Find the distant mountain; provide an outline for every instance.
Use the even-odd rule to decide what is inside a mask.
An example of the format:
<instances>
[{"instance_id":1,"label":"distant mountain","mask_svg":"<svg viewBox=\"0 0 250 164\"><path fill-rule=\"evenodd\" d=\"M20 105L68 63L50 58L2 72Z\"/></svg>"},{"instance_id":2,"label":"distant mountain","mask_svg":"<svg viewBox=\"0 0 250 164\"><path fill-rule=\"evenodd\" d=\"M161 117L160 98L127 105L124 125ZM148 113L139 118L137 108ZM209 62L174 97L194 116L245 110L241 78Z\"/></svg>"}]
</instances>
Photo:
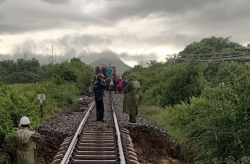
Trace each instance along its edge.
<instances>
[{"instance_id":1,"label":"distant mountain","mask_svg":"<svg viewBox=\"0 0 250 164\"><path fill-rule=\"evenodd\" d=\"M95 61L89 64L94 68L95 68L95 67L100 65L101 64L106 64L108 66L110 63L110 66L115 66L116 68L116 70L117 74L121 75L125 71L131 68L131 67L126 64L121 60L117 58L112 59L114 60L111 59L102 58L98 59Z\"/></svg>"}]
</instances>

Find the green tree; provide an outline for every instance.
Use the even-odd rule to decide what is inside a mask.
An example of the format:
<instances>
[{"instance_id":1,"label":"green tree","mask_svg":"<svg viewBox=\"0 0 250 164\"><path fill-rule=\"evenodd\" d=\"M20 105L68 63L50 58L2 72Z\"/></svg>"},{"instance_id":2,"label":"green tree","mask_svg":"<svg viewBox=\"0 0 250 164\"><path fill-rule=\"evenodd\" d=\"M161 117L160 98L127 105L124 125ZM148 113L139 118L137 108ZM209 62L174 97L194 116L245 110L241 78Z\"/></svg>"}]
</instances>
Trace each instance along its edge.
<instances>
[{"instance_id":1,"label":"green tree","mask_svg":"<svg viewBox=\"0 0 250 164\"><path fill-rule=\"evenodd\" d=\"M183 51L182 51L178 54L181 56L185 54L206 54L217 53L221 53L227 49L228 50L234 51L235 49L242 48L242 47L243 46L238 43L230 41L230 37L225 38L221 37L216 37L214 36L210 38L205 38L203 39L199 42L194 42L186 46Z\"/></svg>"}]
</instances>

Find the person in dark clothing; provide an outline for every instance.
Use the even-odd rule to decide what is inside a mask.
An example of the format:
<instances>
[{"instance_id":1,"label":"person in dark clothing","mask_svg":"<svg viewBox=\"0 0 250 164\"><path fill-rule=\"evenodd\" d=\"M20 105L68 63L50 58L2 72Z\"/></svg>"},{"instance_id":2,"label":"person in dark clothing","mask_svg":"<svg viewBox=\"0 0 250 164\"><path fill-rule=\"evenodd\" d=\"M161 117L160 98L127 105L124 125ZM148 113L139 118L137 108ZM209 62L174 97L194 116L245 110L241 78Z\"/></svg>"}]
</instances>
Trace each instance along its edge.
<instances>
[{"instance_id":1,"label":"person in dark clothing","mask_svg":"<svg viewBox=\"0 0 250 164\"><path fill-rule=\"evenodd\" d=\"M97 76L97 79L95 83L94 84L95 104L96 102L96 120L99 121L105 121L103 120L104 114L104 105L103 101L104 89L106 88L106 84L105 79L103 74L99 73Z\"/></svg>"},{"instance_id":2,"label":"person in dark clothing","mask_svg":"<svg viewBox=\"0 0 250 164\"><path fill-rule=\"evenodd\" d=\"M108 77L107 70L107 66L104 64L102 68L102 73L106 79L107 78L111 78L109 77Z\"/></svg>"},{"instance_id":3,"label":"person in dark clothing","mask_svg":"<svg viewBox=\"0 0 250 164\"><path fill-rule=\"evenodd\" d=\"M117 76L115 74L114 79L114 91L116 95L117 90L118 80L119 80Z\"/></svg>"}]
</instances>

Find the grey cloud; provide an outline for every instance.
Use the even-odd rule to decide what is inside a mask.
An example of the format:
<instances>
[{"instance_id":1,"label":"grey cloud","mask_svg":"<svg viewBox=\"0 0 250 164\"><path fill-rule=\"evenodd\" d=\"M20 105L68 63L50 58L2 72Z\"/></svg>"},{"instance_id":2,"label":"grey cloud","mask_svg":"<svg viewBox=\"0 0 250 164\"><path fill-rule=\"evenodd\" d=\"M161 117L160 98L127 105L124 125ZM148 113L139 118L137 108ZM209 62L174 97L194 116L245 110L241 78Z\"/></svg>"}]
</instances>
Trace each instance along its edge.
<instances>
[{"instance_id":1,"label":"grey cloud","mask_svg":"<svg viewBox=\"0 0 250 164\"><path fill-rule=\"evenodd\" d=\"M7 54L3 55L4 54L0 54L0 60L10 60L11 59L11 55Z\"/></svg>"},{"instance_id":2,"label":"grey cloud","mask_svg":"<svg viewBox=\"0 0 250 164\"><path fill-rule=\"evenodd\" d=\"M63 29L74 26L85 27L96 24L105 25L105 22L89 15L82 13L78 10L80 6L68 5L57 5L56 7L47 3L43 3L40 1L31 1L23 0L21 3L20 1L8 0L8 4L7 1L0 6L0 14L2 18L0 25L0 33L20 33L28 31L38 31L50 29ZM28 6L27 3L31 3Z\"/></svg>"},{"instance_id":3,"label":"grey cloud","mask_svg":"<svg viewBox=\"0 0 250 164\"><path fill-rule=\"evenodd\" d=\"M43 1L53 4L66 4L70 2L70 0L40 0Z\"/></svg>"},{"instance_id":4,"label":"grey cloud","mask_svg":"<svg viewBox=\"0 0 250 164\"><path fill-rule=\"evenodd\" d=\"M12 60L16 61L17 59L21 59L22 57L22 59L26 58L26 60L31 60L29 59L35 58L42 64L47 64L52 62L51 57L52 56L45 56L41 54L38 54L30 52L26 52L25 54L20 53L16 53L12 55L8 54L0 54L0 61L5 60Z\"/></svg>"},{"instance_id":5,"label":"grey cloud","mask_svg":"<svg viewBox=\"0 0 250 164\"><path fill-rule=\"evenodd\" d=\"M76 57L80 58L84 63L89 64L93 62L98 59L102 58L106 58L114 60L118 59L121 55L122 57L123 55L115 53L111 51L105 51L97 53L98 52L93 52L89 53L83 52L81 54L77 54L75 50L74 49L70 49L72 50L69 50L63 54L62 54L55 56L52 59L52 55L47 55L35 53L30 51L26 51L25 53L17 52L16 52L12 55L8 54L4 55L0 54L0 60L16 60L22 58L26 58L26 60L30 60L30 59L34 58L38 59L41 64L47 64L52 63L52 61L59 63L73 58ZM121 59L126 60L130 59L126 57L124 59L123 57ZM138 58L139 59L138 55L136 58ZM82 56L77 56L80 55Z\"/></svg>"},{"instance_id":6,"label":"grey cloud","mask_svg":"<svg viewBox=\"0 0 250 164\"><path fill-rule=\"evenodd\" d=\"M250 16L250 1L246 0L240 0L236 1L232 0L208 0L204 1L194 0L187 1L179 0L175 1L165 0L154 1L150 0L140 0L136 1L130 1L126 4L120 1L116 3L110 3L109 8L109 12L106 16L112 19L117 20L135 17L139 19L142 17L146 17L150 19L153 13L153 17L162 17L164 21L164 17L168 18L171 21L161 22L171 31L166 34L157 34L150 38L146 38L139 40L145 43L156 45L173 44L177 47L182 47L195 41L198 41L205 37L216 36L228 37L232 36L234 40L241 43L249 41L249 35L245 35L250 33L250 28L247 28L250 24L249 14Z\"/></svg>"},{"instance_id":7,"label":"grey cloud","mask_svg":"<svg viewBox=\"0 0 250 164\"><path fill-rule=\"evenodd\" d=\"M72 25L76 25L80 27L85 27L91 24L91 25L110 26L115 25L115 21L119 21L122 19L136 16L139 17L145 17L155 13L159 16L163 16L166 17L166 14L182 14L190 10L194 10L202 8L207 5L212 3L216 3L222 1L214 0L203 0L201 4L199 0L189 0L188 2L181 0L159 0L155 1L149 0L141 0L117 1L106 1L106 5L107 9L103 12L99 13L99 17L96 15L95 17L90 14L88 15L84 14L80 11L85 9L81 9L82 6L77 3L68 5L57 5L56 7L53 5L47 5L51 3L59 4L68 4L70 0L51 0L33 1L27 6L28 0L19 1L9 0L8 2L0 6L0 15L4 14L3 19L0 24L0 33L17 33L37 30L56 29L71 27ZM97 5L101 2L99 1L91 1ZM49 2L47 3L42 3L42 1ZM88 0L86 4L90 3ZM30 7L32 4L32 8Z\"/></svg>"},{"instance_id":8,"label":"grey cloud","mask_svg":"<svg viewBox=\"0 0 250 164\"><path fill-rule=\"evenodd\" d=\"M163 31L158 34L154 36L146 38L140 40L140 42L149 44L154 45L174 45L180 47L185 46L195 41L202 39L202 37L201 36L197 36L191 35L192 36L182 34L180 33L174 33L173 31L167 32L169 31Z\"/></svg>"},{"instance_id":9,"label":"grey cloud","mask_svg":"<svg viewBox=\"0 0 250 164\"><path fill-rule=\"evenodd\" d=\"M11 23L12 24L0 23L0 33L12 33L10 34L20 33L28 31L34 31L43 30L51 28L58 26L59 26L59 23L55 22L47 24L33 23L26 23L17 25L16 23L16 25Z\"/></svg>"},{"instance_id":10,"label":"grey cloud","mask_svg":"<svg viewBox=\"0 0 250 164\"><path fill-rule=\"evenodd\" d=\"M85 53L84 55L83 60L91 61L91 62L100 58L105 58L113 60L120 59L124 60L125 61L133 61L150 60L155 60L157 59L157 55L152 53L153 54L136 54L120 53L116 53L112 51L102 51L102 52L95 53L97 52Z\"/></svg>"},{"instance_id":11,"label":"grey cloud","mask_svg":"<svg viewBox=\"0 0 250 164\"><path fill-rule=\"evenodd\" d=\"M37 46L35 42L32 40L28 40L24 41L24 42L20 44L15 46L13 50L14 52L14 54L24 54L28 52L36 51L37 50Z\"/></svg>"},{"instance_id":12,"label":"grey cloud","mask_svg":"<svg viewBox=\"0 0 250 164\"><path fill-rule=\"evenodd\" d=\"M56 62L60 62L65 61L74 57L77 57L87 64L89 64L98 59L102 58L106 58L114 60L119 59L121 59L125 61L136 61L157 59L157 56L154 54L140 54L116 53L115 52L108 50L104 50L100 52L89 51L82 49L79 50L77 47L71 47L69 46L64 48L62 52L54 54L53 59L51 54L46 52L42 54L40 53L36 53L38 46L45 46L40 43L38 43L32 40L27 40L21 44L15 46L13 50L13 55L2 55L7 59L13 59L15 60L21 58L31 59L32 58L37 58L40 62L42 64L47 64L52 62L52 61ZM2 56L0 56L1 60Z\"/></svg>"},{"instance_id":13,"label":"grey cloud","mask_svg":"<svg viewBox=\"0 0 250 164\"><path fill-rule=\"evenodd\" d=\"M113 60L115 60L119 58L119 54L117 54L111 51L104 51L100 52L81 52L81 54L78 54L82 56L81 60L87 63L91 63L96 60L101 58L105 58Z\"/></svg>"},{"instance_id":14,"label":"grey cloud","mask_svg":"<svg viewBox=\"0 0 250 164\"><path fill-rule=\"evenodd\" d=\"M157 55L153 53L149 54L131 54L123 53L119 55L120 58L125 60L132 61L136 61L151 60L157 60Z\"/></svg>"},{"instance_id":15,"label":"grey cloud","mask_svg":"<svg viewBox=\"0 0 250 164\"><path fill-rule=\"evenodd\" d=\"M249 41L249 37L250 29L245 27L247 27L250 25L250 21L249 17L250 13L250 1L246 0L241 0L235 1L231 0L227 0L219 3L217 5L213 4L209 5L203 10L199 10L197 16L196 14L193 18L189 18L187 22L187 26L191 26L191 31L197 31L197 35L201 38L213 36L232 37L233 40L237 42L242 43Z\"/></svg>"},{"instance_id":16,"label":"grey cloud","mask_svg":"<svg viewBox=\"0 0 250 164\"><path fill-rule=\"evenodd\" d=\"M181 0L159 0L155 1L151 0L131 0L127 1L115 1L117 2L112 1L108 3L108 11L110 11L103 16L116 20L123 19L129 17L146 17L150 15L151 14L155 14L155 13L159 14L163 16L170 14L170 15L175 14L179 15L184 13L190 10L194 10L202 8L208 5L209 4L215 4L219 2L218 0L203 0L201 4L201 0L191 0L187 1Z\"/></svg>"},{"instance_id":17,"label":"grey cloud","mask_svg":"<svg viewBox=\"0 0 250 164\"><path fill-rule=\"evenodd\" d=\"M84 6L71 5L74 2L68 3L71 0L64 0L59 2L66 5L51 5L50 3L54 3L58 4L59 0L53 1L46 0L48 3L37 1L30 1L31 4L27 5L28 0L19 1L13 0L8 0L0 5L0 33L16 33L33 31L35 30L40 31L48 29L69 29L73 27L78 27L75 29L82 29L90 25L97 26L100 30L102 26L113 25L113 29L117 23L124 19L133 19L135 22L141 18L145 18L143 23L152 18L162 18L156 21L162 29L166 26L166 30L160 33L156 33L157 29L148 32L151 37L146 37L139 34L132 34L127 31L119 34L89 35L85 34L67 35L57 40L49 40L45 41L32 44L32 42L17 46L14 51L18 54L35 52L36 48L42 49L48 54L51 44L61 48L57 53L64 58L68 56L87 56L85 61L90 61L98 56L103 55L109 56L112 52L108 48L113 45L119 45L123 49L127 46L134 44L133 48L135 47L141 49L141 45L145 46L173 45L178 48L183 47L195 41L199 41L203 38L212 36L225 37L232 36L233 41L244 43L249 42L250 26L250 21L249 17L250 13L250 1L246 0L187 0L159 0L155 1L151 0L130 0L126 1L118 0L103 0L102 6L104 10L93 10L97 13L82 14L81 10ZM113 53L117 56L126 60L143 60L148 57L154 58L154 55L150 56L133 54L119 54ZM97 0L90 2L97 5L102 4ZM132 31L137 27L132 27ZM110 24L105 23L110 21ZM124 28L122 23L121 28ZM79 1L73 1L78 3Z\"/></svg>"},{"instance_id":18,"label":"grey cloud","mask_svg":"<svg viewBox=\"0 0 250 164\"><path fill-rule=\"evenodd\" d=\"M111 39L110 39L106 37L90 35L66 35L62 37L58 42L60 45L65 46L73 45L78 46L87 46L101 44L110 44L112 42Z\"/></svg>"},{"instance_id":19,"label":"grey cloud","mask_svg":"<svg viewBox=\"0 0 250 164\"><path fill-rule=\"evenodd\" d=\"M220 22L224 22L228 21L233 22L233 21L249 19L250 12L249 8L250 6L250 2L247 0L240 0L236 1L232 0L227 0L229 1L224 1L217 4L211 4L211 5L206 7L206 9L200 12L199 18L202 20L216 23Z\"/></svg>"}]
</instances>

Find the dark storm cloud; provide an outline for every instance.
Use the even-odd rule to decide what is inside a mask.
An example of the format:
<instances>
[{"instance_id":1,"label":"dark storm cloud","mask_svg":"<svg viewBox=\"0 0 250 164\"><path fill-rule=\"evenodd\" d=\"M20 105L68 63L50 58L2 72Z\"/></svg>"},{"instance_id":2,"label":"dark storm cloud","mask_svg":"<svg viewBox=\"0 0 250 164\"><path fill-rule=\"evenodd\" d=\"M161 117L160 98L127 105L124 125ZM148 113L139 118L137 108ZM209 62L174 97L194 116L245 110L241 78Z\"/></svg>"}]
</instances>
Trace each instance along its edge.
<instances>
[{"instance_id":1,"label":"dark storm cloud","mask_svg":"<svg viewBox=\"0 0 250 164\"><path fill-rule=\"evenodd\" d=\"M73 22L83 27L92 24L103 26L108 26L113 25L117 22L112 21L120 21L121 19L128 18L134 16L142 17L150 15L155 13L159 14L163 13L163 15L168 14L182 14L190 10L194 10L202 8L209 4L215 4L222 1L214 0L203 0L202 3L198 0L189 0L188 2L183 0L159 0L155 1L149 0L141 0L117 1L106 1L106 9L104 13L100 12L101 17L95 16L91 13L87 15L82 13L81 10L84 10L85 6L77 5L77 3L72 6L64 5L54 6L49 3L62 4L66 4L70 2L70 0L50 0L32 1L28 6L26 2L31 2L26 0L22 3L14 0L9 0L8 3L4 3L0 8L0 15L4 14L3 19L0 24L0 33L18 33L27 31L40 30L44 30L48 29L59 28L71 27ZM86 1L85 5L91 2L97 5L101 2L97 1ZM112 22L111 24L107 24L107 22ZM49 2L47 3L41 3L43 2Z\"/></svg>"},{"instance_id":2,"label":"dark storm cloud","mask_svg":"<svg viewBox=\"0 0 250 164\"><path fill-rule=\"evenodd\" d=\"M47 44L54 44L55 46L62 47L62 50L58 53L65 56L93 56L104 55L108 56L113 53L108 49L113 45L120 45L118 48L131 47L135 49L142 49L141 45L155 47L165 45L174 45L175 47L182 48L191 43L211 36L226 37L232 36L232 40L241 43L245 43L250 41L250 16L250 0L159 0L155 1L151 0L130 0L126 1L120 0L102 0L84 1L76 0L72 1L68 0L42 0L38 1L22 0L23 1L10 0L6 1L0 0L0 34L15 34L33 31L42 31L50 29L68 29L66 30L77 29L81 30L87 27L93 26L100 30L104 27L112 27L116 33L108 32L102 35L78 34L76 30L74 35L67 35L57 40L48 40ZM27 43L15 48L14 53L19 54L27 52L34 53L38 47L46 52L50 52L44 43L34 43L36 47L32 47L32 43ZM153 54L148 56L133 54L112 54L126 60L144 60L144 58L155 57ZM147 26L145 31L134 30L141 27L142 25ZM125 22L132 22L136 26L131 27ZM96 31L87 29L93 33ZM21 46L28 47L23 49ZM116 31L122 31L120 34ZM136 25L138 20L138 28ZM138 33L132 31L139 31Z\"/></svg>"},{"instance_id":3,"label":"dark storm cloud","mask_svg":"<svg viewBox=\"0 0 250 164\"><path fill-rule=\"evenodd\" d=\"M0 5L0 13L1 17L0 28L0 33L8 33L12 34L19 33L34 31L40 31L50 29L65 29L70 28L76 26L86 27L90 25L97 25L95 24L103 25L106 23L101 20L99 20L92 16L87 14L81 13L78 6L70 5L59 5L55 6L48 3L43 3L40 1L33 1L23 0L23 3L19 1L9 0Z\"/></svg>"},{"instance_id":4,"label":"dark storm cloud","mask_svg":"<svg viewBox=\"0 0 250 164\"><path fill-rule=\"evenodd\" d=\"M10 34L20 33L28 31L33 31L44 30L48 29L52 27L58 26L58 23L54 22L55 23L52 23L48 25L48 24L32 23L22 24L16 25L12 24L0 23L0 34L3 33L12 33Z\"/></svg>"},{"instance_id":5,"label":"dark storm cloud","mask_svg":"<svg viewBox=\"0 0 250 164\"><path fill-rule=\"evenodd\" d=\"M53 4L66 4L70 2L70 0L40 0L42 1Z\"/></svg>"},{"instance_id":6,"label":"dark storm cloud","mask_svg":"<svg viewBox=\"0 0 250 164\"><path fill-rule=\"evenodd\" d=\"M200 10L194 17L189 19L188 23L192 27L193 31L197 31L197 35L201 38L213 36L232 37L232 40L237 42L242 43L250 41L249 36L250 32L250 28L246 28L250 26L250 16L249 18L250 12L250 1L246 0L241 0L237 1L231 0L226 1L222 1L216 5L211 5L207 6L204 10Z\"/></svg>"},{"instance_id":7,"label":"dark storm cloud","mask_svg":"<svg viewBox=\"0 0 250 164\"><path fill-rule=\"evenodd\" d=\"M151 14L159 14L163 16L167 16L165 14L169 15L178 14L176 15L182 14L188 11L202 8L208 5L209 4L215 4L222 0L203 0L202 2L199 0L187 0L189 1L183 0L159 0L155 1L151 0L130 0L126 1L108 1L108 11L110 11L103 16L107 16L112 19L117 20L118 20L130 17L146 17L150 15Z\"/></svg>"},{"instance_id":8,"label":"dark storm cloud","mask_svg":"<svg viewBox=\"0 0 250 164\"><path fill-rule=\"evenodd\" d=\"M197 0L188 0L190 1L180 0L173 1L171 0L160 0L156 1L148 0L138 0L136 1L130 0L125 5L125 1L111 1L108 4L108 11L104 16L116 21L129 18L135 20L143 18L146 20L161 18L161 25L165 25L166 29L168 29L167 33L155 33L154 36L143 38L139 41L157 46L158 45L175 45L175 47L183 48L187 45L195 41L199 41L203 38L207 38L213 36L224 37L228 37L232 36L232 40L242 43L249 41L250 36L245 34L250 34L250 24L250 1L246 0L240 0L236 1L232 0L207 0L203 1Z\"/></svg>"},{"instance_id":9,"label":"dark storm cloud","mask_svg":"<svg viewBox=\"0 0 250 164\"><path fill-rule=\"evenodd\" d=\"M212 22L216 23L223 22L231 21L230 22L242 20L249 20L250 10L249 11L250 3L248 0L242 0L236 1L232 0L228 0L228 1L217 3L217 5L213 5L206 7L206 9L202 11L200 11L200 14L195 16L196 17L202 21L202 20L210 23Z\"/></svg>"}]
</instances>

